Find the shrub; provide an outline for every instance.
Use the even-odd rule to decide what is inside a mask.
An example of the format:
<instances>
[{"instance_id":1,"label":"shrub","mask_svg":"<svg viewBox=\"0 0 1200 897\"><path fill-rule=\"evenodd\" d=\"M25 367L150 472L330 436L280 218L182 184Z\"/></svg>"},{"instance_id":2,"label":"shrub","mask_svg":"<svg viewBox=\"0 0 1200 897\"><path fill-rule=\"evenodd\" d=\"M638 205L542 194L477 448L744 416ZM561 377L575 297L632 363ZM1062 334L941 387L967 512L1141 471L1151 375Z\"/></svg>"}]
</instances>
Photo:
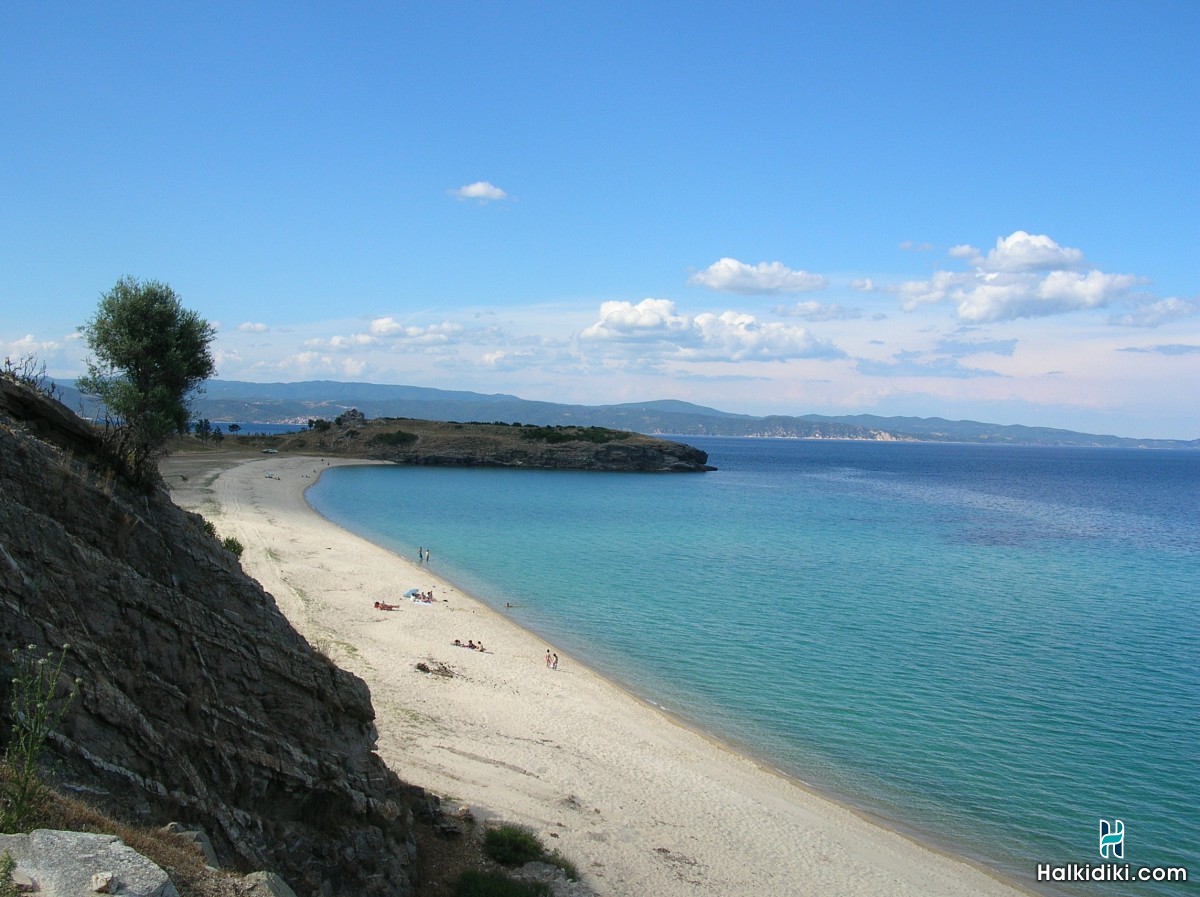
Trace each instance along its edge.
<instances>
[{"instance_id":1,"label":"shrub","mask_svg":"<svg viewBox=\"0 0 1200 897\"><path fill-rule=\"evenodd\" d=\"M57 657L51 652L40 658L36 656L36 646L31 645L24 651L18 648L12 652L17 669L12 684L12 731L4 759L3 789L0 793L0 831L7 833L21 831L36 809L43 789L38 777L38 764L50 733L59 723L78 691L80 680L76 679L65 697L57 698L59 681L69 645L64 645Z\"/></svg>"},{"instance_id":2,"label":"shrub","mask_svg":"<svg viewBox=\"0 0 1200 897\"><path fill-rule=\"evenodd\" d=\"M545 882L525 882L510 878L500 873L472 871L467 871L462 874L455 886L454 897L550 897L552 891Z\"/></svg>"},{"instance_id":3,"label":"shrub","mask_svg":"<svg viewBox=\"0 0 1200 897\"><path fill-rule=\"evenodd\" d=\"M217 534L216 528L212 521L204 518L203 525L204 532L211 537L216 538Z\"/></svg>"},{"instance_id":4,"label":"shrub","mask_svg":"<svg viewBox=\"0 0 1200 897\"><path fill-rule=\"evenodd\" d=\"M234 537L225 537L222 541L222 545L236 557L240 559L244 549L242 543Z\"/></svg>"},{"instance_id":5,"label":"shrub","mask_svg":"<svg viewBox=\"0 0 1200 897\"><path fill-rule=\"evenodd\" d=\"M598 444L629 439L631 433L599 427L585 427L549 426L541 427L527 426L522 429L521 438L532 441L543 441L549 444L559 444L572 441L582 441Z\"/></svg>"},{"instance_id":6,"label":"shrub","mask_svg":"<svg viewBox=\"0 0 1200 897\"><path fill-rule=\"evenodd\" d=\"M508 824L488 829L485 836L484 849L487 856L502 865L517 866L530 862L542 860L546 854L545 849L535 834L525 827Z\"/></svg>"},{"instance_id":7,"label":"shrub","mask_svg":"<svg viewBox=\"0 0 1200 897\"><path fill-rule=\"evenodd\" d=\"M387 446L396 447L410 445L414 443L418 440L418 435L404 431L393 431L373 434L367 441L370 446Z\"/></svg>"},{"instance_id":8,"label":"shrub","mask_svg":"<svg viewBox=\"0 0 1200 897\"><path fill-rule=\"evenodd\" d=\"M0 897L20 897L20 892L13 880L13 872L16 866L15 860L10 853L6 852L0 858Z\"/></svg>"},{"instance_id":9,"label":"shrub","mask_svg":"<svg viewBox=\"0 0 1200 897\"><path fill-rule=\"evenodd\" d=\"M0 375L8 379L31 388L54 400L59 388L52 380L47 379L45 362L40 362L35 355L28 354L13 362L12 357L6 356Z\"/></svg>"}]
</instances>

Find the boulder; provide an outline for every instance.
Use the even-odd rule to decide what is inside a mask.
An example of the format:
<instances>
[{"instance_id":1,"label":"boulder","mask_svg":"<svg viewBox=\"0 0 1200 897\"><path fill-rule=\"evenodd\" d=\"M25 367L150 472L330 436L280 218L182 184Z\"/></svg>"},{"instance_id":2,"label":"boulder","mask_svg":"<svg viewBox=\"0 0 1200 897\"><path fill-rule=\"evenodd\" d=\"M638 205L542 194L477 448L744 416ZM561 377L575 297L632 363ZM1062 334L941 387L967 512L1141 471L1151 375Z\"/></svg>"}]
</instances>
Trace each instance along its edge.
<instances>
[{"instance_id":1,"label":"boulder","mask_svg":"<svg viewBox=\"0 0 1200 897\"><path fill-rule=\"evenodd\" d=\"M0 854L9 853L17 863L17 873L26 877L33 885L35 897L79 897L96 893L119 894L131 897L179 897L178 892L164 871L154 863L127 846L117 836L45 830L36 830L28 834L0 835Z\"/></svg>"}]
</instances>

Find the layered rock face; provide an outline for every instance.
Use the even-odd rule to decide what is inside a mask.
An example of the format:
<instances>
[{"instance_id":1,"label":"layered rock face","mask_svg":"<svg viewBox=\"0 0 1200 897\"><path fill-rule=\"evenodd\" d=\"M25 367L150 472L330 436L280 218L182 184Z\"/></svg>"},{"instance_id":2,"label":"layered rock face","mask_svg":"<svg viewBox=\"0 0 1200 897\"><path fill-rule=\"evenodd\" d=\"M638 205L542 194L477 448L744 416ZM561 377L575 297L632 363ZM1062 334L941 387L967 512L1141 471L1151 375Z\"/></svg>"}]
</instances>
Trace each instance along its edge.
<instances>
[{"instance_id":1,"label":"layered rock face","mask_svg":"<svg viewBox=\"0 0 1200 897\"><path fill-rule=\"evenodd\" d=\"M225 865L278 872L300 895L404 895L411 892L414 850L404 787L374 753L374 714L366 684L316 653L279 612L273 598L242 572L235 557L204 531L200 517L179 510L160 488L149 494L124 484L97 461L104 454L90 427L31 391L0 378L0 647L4 648L0 710L4 733L10 728L8 648L33 644L44 650L70 643L64 674L82 679L82 686L50 748L62 783L109 810L145 823L185 822L208 831Z\"/></svg>"}]
</instances>

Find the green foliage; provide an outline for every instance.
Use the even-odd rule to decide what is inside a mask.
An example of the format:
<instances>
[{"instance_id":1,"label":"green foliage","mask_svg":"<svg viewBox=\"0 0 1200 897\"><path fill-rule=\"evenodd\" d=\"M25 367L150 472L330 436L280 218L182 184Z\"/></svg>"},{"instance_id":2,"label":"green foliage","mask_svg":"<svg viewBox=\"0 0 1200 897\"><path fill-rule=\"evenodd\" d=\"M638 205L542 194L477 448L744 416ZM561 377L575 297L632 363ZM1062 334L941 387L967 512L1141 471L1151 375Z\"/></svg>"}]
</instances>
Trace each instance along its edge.
<instances>
[{"instance_id":1,"label":"green foliage","mask_svg":"<svg viewBox=\"0 0 1200 897\"><path fill-rule=\"evenodd\" d=\"M491 872L467 871L462 874L457 882L453 893L454 897L550 897L552 891L545 882L522 882L499 873Z\"/></svg>"},{"instance_id":2,"label":"green foliage","mask_svg":"<svg viewBox=\"0 0 1200 897\"><path fill-rule=\"evenodd\" d=\"M367 444L371 446L387 446L396 447L410 445L414 443L418 440L418 435L404 431L393 431L395 432L375 433L367 440Z\"/></svg>"},{"instance_id":3,"label":"green foliage","mask_svg":"<svg viewBox=\"0 0 1200 897\"><path fill-rule=\"evenodd\" d=\"M16 867L16 862L10 853L6 851L0 858L0 897L20 897L20 892L13 879L13 872Z\"/></svg>"},{"instance_id":4,"label":"green foliage","mask_svg":"<svg viewBox=\"0 0 1200 897\"><path fill-rule=\"evenodd\" d=\"M578 880L577 868L557 851L547 851L536 834L526 827L512 824L504 824L487 830L483 847L485 855L504 866L519 866L529 862L542 862L557 866L564 870L570 880Z\"/></svg>"},{"instance_id":5,"label":"green foliage","mask_svg":"<svg viewBox=\"0 0 1200 897\"><path fill-rule=\"evenodd\" d=\"M203 524L203 528L206 534L213 538L217 538L217 531L215 525L211 520L204 519Z\"/></svg>"},{"instance_id":6,"label":"green foliage","mask_svg":"<svg viewBox=\"0 0 1200 897\"><path fill-rule=\"evenodd\" d=\"M309 420L309 428L317 430L319 432L325 432L331 429L332 425L328 420L322 419Z\"/></svg>"},{"instance_id":7,"label":"green foliage","mask_svg":"<svg viewBox=\"0 0 1200 897\"><path fill-rule=\"evenodd\" d=\"M561 868L565 873L567 878L572 881L579 881L579 876L577 867L558 850L554 850L546 857L544 861Z\"/></svg>"},{"instance_id":8,"label":"green foliage","mask_svg":"<svg viewBox=\"0 0 1200 897\"><path fill-rule=\"evenodd\" d=\"M125 456L135 480L148 481L154 460L170 436L186 431L188 416L185 398L216 370L209 348L216 330L196 313L183 308L177 294L165 283L125 277L103 296L93 318L79 328L95 357L87 361L88 374L76 382L80 390L100 397L116 420L116 449Z\"/></svg>"},{"instance_id":9,"label":"green foliage","mask_svg":"<svg viewBox=\"0 0 1200 897\"><path fill-rule=\"evenodd\" d=\"M519 825L505 824L488 830L485 836L484 851L487 856L503 865L518 866L528 862L541 860L546 854L545 849L536 835L529 829Z\"/></svg>"},{"instance_id":10,"label":"green foliage","mask_svg":"<svg viewBox=\"0 0 1200 897\"><path fill-rule=\"evenodd\" d=\"M245 548L240 541L233 536L223 538L222 543L223 547L240 559Z\"/></svg>"},{"instance_id":11,"label":"green foliage","mask_svg":"<svg viewBox=\"0 0 1200 897\"><path fill-rule=\"evenodd\" d=\"M558 444L573 441L583 441L598 444L628 439L632 435L628 432L599 427L549 426L542 427L526 425L522 429L521 438L532 441L543 441L550 444Z\"/></svg>"},{"instance_id":12,"label":"green foliage","mask_svg":"<svg viewBox=\"0 0 1200 897\"><path fill-rule=\"evenodd\" d=\"M78 691L80 680L76 679L65 697L57 697L62 669L69 646L65 644L56 657L52 651L41 657L37 656L36 646L30 645L26 650L16 649L12 651L16 672L12 682L12 732L4 760L3 788L0 792L0 832L11 833L21 831L36 809L42 788L38 775L38 764L50 733L59 723Z\"/></svg>"}]
</instances>

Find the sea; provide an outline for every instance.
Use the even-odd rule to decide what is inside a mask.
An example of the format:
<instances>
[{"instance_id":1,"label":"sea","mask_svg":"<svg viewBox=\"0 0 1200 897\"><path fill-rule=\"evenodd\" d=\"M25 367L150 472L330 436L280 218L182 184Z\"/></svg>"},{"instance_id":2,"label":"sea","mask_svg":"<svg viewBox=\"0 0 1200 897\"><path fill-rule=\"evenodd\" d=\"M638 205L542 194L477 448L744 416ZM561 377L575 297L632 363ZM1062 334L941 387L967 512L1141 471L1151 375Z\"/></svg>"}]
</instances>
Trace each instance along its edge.
<instances>
[{"instance_id":1,"label":"sea","mask_svg":"<svg viewBox=\"0 0 1200 897\"><path fill-rule=\"evenodd\" d=\"M330 469L307 494L314 509L338 524L411 559L425 546L437 573L646 700L798 780L932 846L967 858L1046 894L1162 895L1184 893L1200 875L1200 452L980 445L687 437L719 470L703 474L644 474L375 466ZM1038 864L1083 867L1114 863L1132 868L1186 867L1191 883L1038 881Z\"/></svg>"}]
</instances>

